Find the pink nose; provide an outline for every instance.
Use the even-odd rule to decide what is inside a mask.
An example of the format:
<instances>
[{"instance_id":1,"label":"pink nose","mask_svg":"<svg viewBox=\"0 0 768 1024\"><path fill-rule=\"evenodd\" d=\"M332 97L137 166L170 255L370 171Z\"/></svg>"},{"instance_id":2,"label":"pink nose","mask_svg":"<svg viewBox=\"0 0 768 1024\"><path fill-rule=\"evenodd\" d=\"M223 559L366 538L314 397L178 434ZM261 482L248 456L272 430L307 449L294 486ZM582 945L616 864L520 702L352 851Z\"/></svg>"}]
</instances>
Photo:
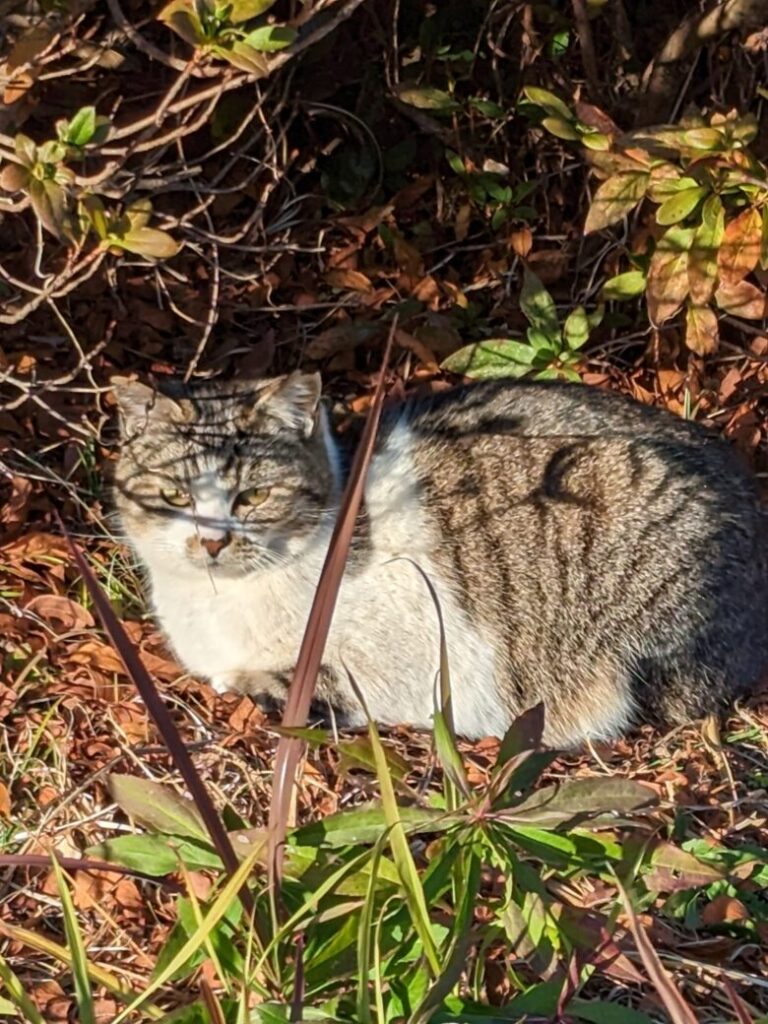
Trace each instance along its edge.
<instances>
[{"instance_id":1,"label":"pink nose","mask_svg":"<svg viewBox=\"0 0 768 1024\"><path fill-rule=\"evenodd\" d=\"M211 557L215 559L219 554L231 541L231 536L227 533L221 538L216 539L206 538L201 538L200 543L207 551Z\"/></svg>"}]
</instances>

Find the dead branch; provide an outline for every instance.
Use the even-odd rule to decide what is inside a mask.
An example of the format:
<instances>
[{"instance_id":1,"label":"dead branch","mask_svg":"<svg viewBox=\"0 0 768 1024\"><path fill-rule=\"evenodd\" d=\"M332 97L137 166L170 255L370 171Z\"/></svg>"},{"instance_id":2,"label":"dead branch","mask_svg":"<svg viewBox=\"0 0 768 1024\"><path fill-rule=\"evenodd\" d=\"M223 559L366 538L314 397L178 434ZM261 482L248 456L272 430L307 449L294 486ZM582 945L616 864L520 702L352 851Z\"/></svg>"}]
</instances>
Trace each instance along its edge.
<instances>
[{"instance_id":1,"label":"dead branch","mask_svg":"<svg viewBox=\"0 0 768 1024\"><path fill-rule=\"evenodd\" d=\"M762 27L768 22L768 0L719 0L702 12L692 12L671 34L660 51L646 70L643 77L643 99L639 105L637 125L647 125L664 121L686 73L686 64L699 48L729 32L742 29Z\"/></svg>"}]
</instances>

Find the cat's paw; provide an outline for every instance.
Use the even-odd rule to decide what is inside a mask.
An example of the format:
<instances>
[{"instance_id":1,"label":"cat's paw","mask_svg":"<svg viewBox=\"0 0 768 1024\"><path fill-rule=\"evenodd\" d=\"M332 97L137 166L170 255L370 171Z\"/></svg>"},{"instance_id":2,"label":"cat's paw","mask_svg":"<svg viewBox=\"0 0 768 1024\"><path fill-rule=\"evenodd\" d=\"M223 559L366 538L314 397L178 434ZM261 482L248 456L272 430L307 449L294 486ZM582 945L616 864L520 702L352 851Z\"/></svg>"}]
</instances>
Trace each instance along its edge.
<instances>
[{"instance_id":1,"label":"cat's paw","mask_svg":"<svg viewBox=\"0 0 768 1024\"><path fill-rule=\"evenodd\" d=\"M218 694L224 694L238 689L238 679L236 675L228 674L222 674L211 677L210 684L213 690Z\"/></svg>"}]
</instances>

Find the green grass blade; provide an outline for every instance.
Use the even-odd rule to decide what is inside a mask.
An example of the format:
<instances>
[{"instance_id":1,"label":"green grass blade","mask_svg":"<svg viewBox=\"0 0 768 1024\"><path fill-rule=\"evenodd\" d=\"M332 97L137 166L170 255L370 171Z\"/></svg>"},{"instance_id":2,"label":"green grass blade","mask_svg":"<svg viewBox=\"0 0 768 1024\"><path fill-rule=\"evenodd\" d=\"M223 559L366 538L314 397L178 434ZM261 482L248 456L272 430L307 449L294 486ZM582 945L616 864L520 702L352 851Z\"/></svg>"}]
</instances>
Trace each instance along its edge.
<instances>
[{"instance_id":1,"label":"green grass blade","mask_svg":"<svg viewBox=\"0 0 768 1024\"><path fill-rule=\"evenodd\" d=\"M88 969L88 959L76 912L67 880L61 867L55 857L52 857L52 865L61 901L65 932L67 943L72 955L72 969L75 993L81 1024L96 1024L95 1010Z\"/></svg>"},{"instance_id":2,"label":"green grass blade","mask_svg":"<svg viewBox=\"0 0 768 1024\"><path fill-rule=\"evenodd\" d=\"M68 948L36 933L4 922L0 922L0 933L69 967L72 965L72 953ZM107 989L110 993L123 1002L140 998L136 992L110 971L96 964L87 963L88 973L91 980ZM144 1007L144 1012L151 1020L158 1021L165 1017L165 1012L154 1004Z\"/></svg>"},{"instance_id":3,"label":"green grass blade","mask_svg":"<svg viewBox=\"0 0 768 1024\"><path fill-rule=\"evenodd\" d=\"M370 974L371 964L373 919L378 873L378 867L383 849L388 837L384 835L377 842L372 852L371 870L364 904L362 910L359 929L357 949L358 971L357 1018L360 1024L371 1024Z\"/></svg>"},{"instance_id":4,"label":"green grass blade","mask_svg":"<svg viewBox=\"0 0 768 1024\"><path fill-rule=\"evenodd\" d=\"M140 1007L172 977L206 941L213 930L226 913L233 900L237 899L239 894L262 855L261 846L256 846L235 872L229 878L211 905L203 923L159 974L155 976L146 989L128 1006L122 1010L114 1020L112 1024L120 1024Z\"/></svg>"},{"instance_id":5,"label":"green grass blade","mask_svg":"<svg viewBox=\"0 0 768 1024\"><path fill-rule=\"evenodd\" d=\"M370 739L376 762L377 774L381 791L382 804L389 829L389 842L395 864L403 886L412 922L421 943L433 978L440 974L440 959L431 930L431 925L423 889L400 816L392 779L389 773L386 757L377 728L369 714L362 694L352 675L348 672L349 680L366 714Z\"/></svg>"},{"instance_id":6,"label":"green grass blade","mask_svg":"<svg viewBox=\"0 0 768 1024\"><path fill-rule=\"evenodd\" d=\"M19 1010L28 1024L46 1024L45 1020L25 991L20 980L4 958L0 954L0 979L12 1005Z\"/></svg>"}]
</instances>

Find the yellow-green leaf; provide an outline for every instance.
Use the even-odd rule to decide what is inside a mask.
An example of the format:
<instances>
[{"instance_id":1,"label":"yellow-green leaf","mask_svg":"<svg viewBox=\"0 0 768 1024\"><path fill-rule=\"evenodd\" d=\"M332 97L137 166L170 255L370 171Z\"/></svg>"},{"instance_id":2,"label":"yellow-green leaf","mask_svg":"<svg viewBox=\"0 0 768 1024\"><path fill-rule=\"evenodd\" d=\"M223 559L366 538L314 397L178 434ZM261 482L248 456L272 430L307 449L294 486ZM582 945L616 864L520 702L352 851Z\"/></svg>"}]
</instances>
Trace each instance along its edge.
<instances>
[{"instance_id":1,"label":"yellow-green leaf","mask_svg":"<svg viewBox=\"0 0 768 1024\"><path fill-rule=\"evenodd\" d=\"M721 282L733 286L745 278L755 267L760 256L762 235L762 216L756 208L752 207L743 211L726 226L718 253L718 268Z\"/></svg>"},{"instance_id":2,"label":"yellow-green leaf","mask_svg":"<svg viewBox=\"0 0 768 1024\"><path fill-rule=\"evenodd\" d=\"M612 138L608 135L598 132L589 132L581 135L581 141L584 146L593 151L606 151L610 150L612 143Z\"/></svg>"},{"instance_id":3,"label":"yellow-green leaf","mask_svg":"<svg viewBox=\"0 0 768 1024\"><path fill-rule=\"evenodd\" d=\"M274 4L276 0L227 0L226 6L229 8L227 19L230 24L239 24L257 17L269 10Z\"/></svg>"},{"instance_id":4,"label":"yellow-green leaf","mask_svg":"<svg viewBox=\"0 0 768 1024\"><path fill-rule=\"evenodd\" d=\"M542 126L547 129L550 133L561 139L568 141L579 141L580 137L579 133L571 122L559 117L549 116L542 120Z\"/></svg>"},{"instance_id":5,"label":"yellow-green leaf","mask_svg":"<svg viewBox=\"0 0 768 1024\"><path fill-rule=\"evenodd\" d=\"M562 118L568 121L574 121L574 114L564 102L554 94L542 88L530 86L526 86L523 91L527 99L531 102L542 108L549 114L553 116Z\"/></svg>"},{"instance_id":6,"label":"yellow-green leaf","mask_svg":"<svg viewBox=\"0 0 768 1024\"><path fill-rule=\"evenodd\" d=\"M682 133L681 141L685 146L696 149L709 151L720 148L723 142L723 133L717 129L709 127L702 127L690 129Z\"/></svg>"},{"instance_id":7,"label":"yellow-green leaf","mask_svg":"<svg viewBox=\"0 0 768 1024\"><path fill-rule=\"evenodd\" d=\"M295 29L287 25L266 25L249 32L243 41L246 45L259 52L276 52L289 46L295 41L297 33Z\"/></svg>"},{"instance_id":8,"label":"yellow-green leaf","mask_svg":"<svg viewBox=\"0 0 768 1024\"><path fill-rule=\"evenodd\" d=\"M181 244L175 241L167 232L147 227L139 227L130 230L118 238L110 238L111 244L134 253L154 259L166 259L174 256L181 250Z\"/></svg>"},{"instance_id":9,"label":"yellow-green leaf","mask_svg":"<svg viewBox=\"0 0 768 1024\"><path fill-rule=\"evenodd\" d=\"M707 194L709 190L703 186L696 186L678 191L663 202L656 211L656 220L658 224L667 226L679 222L687 217Z\"/></svg>"},{"instance_id":10,"label":"yellow-green leaf","mask_svg":"<svg viewBox=\"0 0 768 1024\"><path fill-rule=\"evenodd\" d=\"M644 197L649 178L648 173L623 173L614 176L602 183L595 193L586 219L584 231L588 233L607 227L617 222L632 210Z\"/></svg>"},{"instance_id":11,"label":"yellow-green leaf","mask_svg":"<svg viewBox=\"0 0 768 1024\"><path fill-rule=\"evenodd\" d=\"M51 179L41 179L34 177L30 177L27 187L33 209L41 223L51 234L60 239L66 238L71 231L71 221L68 208L69 197L64 189Z\"/></svg>"},{"instance_id":12,"label":"yellow-green leaf","mask_svg":"<svg viewBox=\"0 0 768 1024\"><path fill-rule=\"evenodd\" d=\"M205 32L192 0L171 0L160 11L157 15L157 19L165 23L186 42L195 47L205 42Z\"/></svg>"},{"instance_id":13,"label":"yellow-green leaf","mask_svg":"<svg viewBox=\"0 0 768 1024\"><path fill-rule=\"evenodd\" d=\"M686 344L690 350L702 357L714 353L717 349L719 342L719 333L718 320L714 311L708 306L701 306L689 305L686 317Z\"/></svg>"},{"instance_id":14,"label":"yellow-green leaf","mask_svg":"<svg viewBox=\"0 0 768 1024\"><path fill-rule=\"evenodd\" d=\"M645 290L646 282L646 275L641 270L633 270L615 276L607 281L602 290L602 296L603 300L618 301L627 300L638 296Z\"/></svg>"},{"instance_id":15,"label":"yellow-green leaf","mask_svg":"<svg viewBox=\"0 0 768 1024\"><path fill-rule=\"evenodd\" d=\"M695 232L689 252L688 272L691 298L695 305L705 306L712 298L717 282L717 268L718 252L724 234L724 209L720 196L710 196L704 203L702 209L702 220Z\"/></svg>"},{"instance_id":16,"label":"yellow-green leaf","mask_svg":"<svg viewBox=\"0 0 768 1024\"><path fill-rule=\"evenodd\" d=\"M217 44L209 46L209 52L217 57L224 60L241 70L258 77L265 77L269 71L269 65L267 59L263 55L243 41L235 40L225 45Z\"/></svg>"},{"instance_id":17,"label":"yellow-green leaf","mask_svg":"<svg viewBox=\"0 0 768 1024\"><path fill-rule=\"evenodd\" d=\"M404 83L396 89L397 98L402 102L415 108L443 112L449 112L458 109L459 105L448 92L434 87L415 85L411 83Z\"/></svg>"}]
</instances>

